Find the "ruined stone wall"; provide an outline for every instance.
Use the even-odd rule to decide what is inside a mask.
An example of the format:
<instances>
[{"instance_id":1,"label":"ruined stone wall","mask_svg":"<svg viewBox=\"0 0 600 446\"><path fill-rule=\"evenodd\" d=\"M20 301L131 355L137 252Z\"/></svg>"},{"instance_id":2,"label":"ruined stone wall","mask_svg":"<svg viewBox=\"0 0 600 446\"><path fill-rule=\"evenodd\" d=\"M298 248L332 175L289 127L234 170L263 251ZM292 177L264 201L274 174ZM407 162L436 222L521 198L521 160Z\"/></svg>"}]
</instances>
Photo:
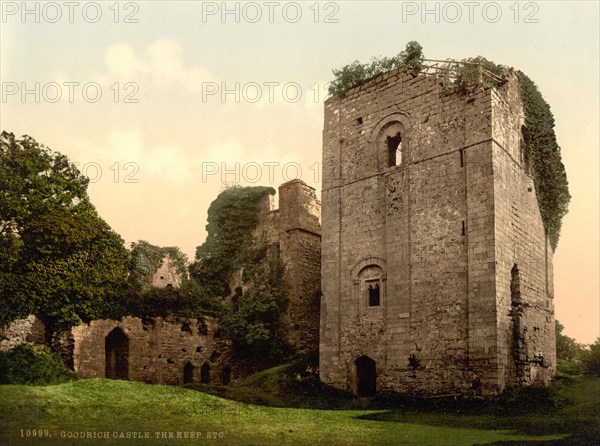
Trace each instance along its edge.
<instances>
[{"instance_id":1,"label":"ruined stone wall","mask_svg":"<svg viewBox=\"0 0 600 446\"><path fill-rule=\"evenodd\" d=\"M33 315L29 315L27 318L15 320L11 322L4 327L0 328L0 351L8 351L17 346L25 343L32 344L45 344L46 330L42 321Z\"/></svg>"},{"instance_id":2,"label":"ruined stone wall","mask_svg":"<svg viewBox=\"0 0 600 446\"><path fill-rule=\"evenodd\" d=\"M132 380L158 384L179 385L184 384L184 369L189 361L191 370L191 382L201 382L201 367L208 364L208 382L220 385L223 381L223 370L227 367L231 368L230 360L231 352L230 340L220 336L217 321L208 317L201 319L171 316L166 318L143 318L127 316L119 320L96 320L74 327L67 333L62 333L61 339L72 339L73 345L72 362L75 371L86 377L105 377L106 363L106 352L105 348L107 336L116 329L122 330L128 341L128 378Z\"/></svg>"},{"instance_id":3,"label":"ruined stone wall","mask_svg":"<svg viewBox=\"0 0 600 446\"><path fill-rule=\"evenodd\" d=\"M494 89L481 88L468 95L445 91L434 76L416 75L409 71L396 71L381 76L349 92L344 99L332 98L326 101L323 149L322 282L320 370L322 380L343 389L358 391L357 359L366 356L376 361L377 389L432 394L493 394L502 390L506 378L500 364L499 352L506 343L506 332L499 331L500 317L497 307L496 235L494 199L498 191L495 175L497 135L518 141L518 136L502 134L514 131L502 122ZM390 143L397 134L401 134L401 145L394 164L390 156ZM369 288L380 287L379 305L369 305ZM541 222L537 208L528 208L531 218ZM517 81L514 75L509 82L512 89ZM551 340L540 335L542 342L549 344ZM535 237L527 242L538 245Z\"/></svg>"},{"instance_id":4,"label":"ruined stone wall","mask_svg":"<svg viewBox=\"0 0 600 446\"><path fill-rule=\"evenodd\" d=\"M523 151L523 134L524 116L517 83L508 83L505 88L494 92L493 98L494 104L493 135L496 142L493 149L494 162L495 210L496 281L498 309L499 363L499 373L504 386L547 385L555 374L555 331L553 293L552 250L547 239L541 218L532 178Z\"/></svg>"},{"instance_id":5,"label":"ruined stone wall","mask_svg":"<svg viewBox=\"0 0 600 446\"><path fill-rule=\"evenodd\" d=\"M162 260L160 265L152 277L151 283L153 287L162 288L166 288L167 286L171 286L175 288L180 288L182 281L182 277L177 268L177 265L174 259L167 255Z\"/></svg>"},{"instance_id":6,"label":"ruined stone wall","mask_svg":"<svg viewBox=\"0 0 600 446\"><path fill-rule=\"evenodd\" d=\"M319 307L318 300L321 281L320 273L321 251L320 222L320 203L316 196L315 190L300 180L293 180L279 186L279 207L275 210L269 196L264 198L259 213L259 222L253 235L257 238L265 235L273 250L271 255L280 256L285 266L285 281L288 287L289 306L283 318L284 336L297 353L304 353L318 349L319 318L318 311Z\"/></svg>"}]
</instances>

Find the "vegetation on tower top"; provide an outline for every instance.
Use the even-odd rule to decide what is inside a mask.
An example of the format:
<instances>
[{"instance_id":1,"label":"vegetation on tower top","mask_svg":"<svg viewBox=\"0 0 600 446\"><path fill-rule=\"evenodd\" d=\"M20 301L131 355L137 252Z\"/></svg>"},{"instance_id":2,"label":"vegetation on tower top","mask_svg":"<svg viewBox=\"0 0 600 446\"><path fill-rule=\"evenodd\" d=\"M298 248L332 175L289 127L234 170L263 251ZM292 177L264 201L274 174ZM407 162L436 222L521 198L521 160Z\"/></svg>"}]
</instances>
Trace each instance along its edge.
<instances>
[{"instance_id":1,"label":"vegetation on tower top","mask_svg":"<svg viewBox=\"0 0 600 446\"><path fill-rule=\"evenodd\" d=\"M550 107L533 81L522 72L518 71L520 92L525 114L525 126L527 130L525 137L525 157L533 175L540 212L548 238L553 249L557 248L563 217L567 214L570 197L565 167L562 162L561 149L557 142L554 130L555 122ZM363 84L381 74L401 68L409 68L419 73L426 68L427 59L424 58L421 44L412 40L406 45L406 49L394 57L373 58L369 63L362 64L356 61L339 69L333 69L334 79L329 86L329 94L343 99L349 90ZM481 72L488 73L493 80L492 85L498 86L506 67L494 63L481 56L464 59L459 62L447 61L447 70L442 80L445 87L453 88L457 91L467 92L481 81Z\"/></svg>"}]
</instances>

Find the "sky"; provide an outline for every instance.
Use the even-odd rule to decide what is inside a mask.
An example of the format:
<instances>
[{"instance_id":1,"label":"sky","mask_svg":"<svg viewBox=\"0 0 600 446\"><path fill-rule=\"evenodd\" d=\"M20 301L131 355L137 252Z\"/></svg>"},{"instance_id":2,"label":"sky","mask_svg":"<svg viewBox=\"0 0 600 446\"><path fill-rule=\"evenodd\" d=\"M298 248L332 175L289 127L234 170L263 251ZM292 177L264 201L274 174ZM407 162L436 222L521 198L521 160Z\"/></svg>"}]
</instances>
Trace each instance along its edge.
<instances>
[{"instance_id":1,"label":"sky","mask_svg":"<svg viewBox=\"0 0 600 446\"><path fill-rule=\"evenodd\" d=\"M24 134L69 157L90 179L89 194L100 215L129 243L141 239L160 246L178 246L193 260L195 248L205 240L206 213L210 203L226 184L277 186L288 179L299 178L320 192L323 108L332 71L356 60L364 62L375 56L392 56L402 51L409 40L419 41L428 59L460 59L482 55L495 62L520 69L533 79L550 105L556 121L556 131L573 196L554 258L556 318L566 327L564 333L582 343L592 343L599 334L600 318L599 289L599 3L595 1L355 2L159 2L25 2L1 1L0 44L0 128L20 136Z\"/></svg>"}]
</instances>

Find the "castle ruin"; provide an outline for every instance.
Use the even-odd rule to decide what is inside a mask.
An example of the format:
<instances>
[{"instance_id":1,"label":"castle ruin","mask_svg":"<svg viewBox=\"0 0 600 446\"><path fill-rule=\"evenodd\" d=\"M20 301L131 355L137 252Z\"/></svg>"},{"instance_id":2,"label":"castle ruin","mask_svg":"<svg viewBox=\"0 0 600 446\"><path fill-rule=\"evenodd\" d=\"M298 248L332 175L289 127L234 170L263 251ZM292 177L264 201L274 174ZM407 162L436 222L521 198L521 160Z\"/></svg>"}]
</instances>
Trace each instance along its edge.
<instances>
[{"instance_id":1,"label":"castle ruin","mask_svg":"<svg viewBox=\"0 0 600 446\"><path fill-rule=\"evenodd\" d=\"M278 186L279 206L275 207L271 195L266 195L260 204L258 224L254 232L255 239L265 236L272 250L271 256L282 259L285 266L284 278L288 291L288 306L283 318L284 338L297 354L305 354L318 349L319 323L319 299L321 282L321 227L320 220L321 204L316 195L316 190L297 178Z\"/></svg>"},{"instance_id":2,"label":"castle ruin","mask_svg":"<svg viewBox=\"0 0 600 446\"><path fill-rule=\"evenodd\" d=\"M183 315L171 315L167 317L148 317L126 316L118 320L100 319L58 331L51 339L46 339L46 328L39 319L32 315L0 328L0 351L6 351L22 343L51 344L70 368L86 378L100 377L135 380L150 383L176 385L195 383L225 385L247 374L245 366L232 358L232 342L216 317L187 317ZM283 259L285 267L284 279L287 287L289 303L282 317L283 336L296 354L307 354L318 348L320 271L320 205L314 189L300 180L293 180L279 186L279 207L275 208L271 195L265 195L257 209L258 223L253 233L255 240L265 239L271 248L271 257ZM184 279L171 255L165 255L149 278L153 288L179 287ZM234 279L231 287L234 291L232 299L243 299L244 286L239 273Z\"/></svg>"},{"instance_id":3,"label":"castle ruin","mask_svg":"<svg viewBox=\"0 0 600 446\"><path fill-rule=\"evenodd\" d=\"M192 383L226 384L247 374L247 370L232 358L232 342L219 326L219 320L212 317L193 318L174 315L166 318L159 317L145 318L127 316L119 320L96 320L64 330L54 339L54 346L71 368L86 377L104 377L173 385ZM283 317L284 336L296 353L306 353L317 348L319 327L318 294L320 287L320 204L313 189L300 180L293 180L279 186L279 208L275 209L270 195L265 196L258 209L258 223L253 234L256 240L264 236L271 247L271 255L282 258L285 265L285 281L288 288L289 305ZM173 259L167 254L152 275L152 286L156 288L180 287L182 278ZM243 299L244 287L239 274L232 284L233 293L232 299Z\"/></svg>"},{"instance_id":4,"label":"castle ruin","mask_svg":"<svg viewBox=\"0 0 600 446\"><path fill-rule=\"evenodd\" d=\"M345 98L331 97L325 103L323 144L322 287L320 341L320 375L323 382L365 396L387 390L428 395L495 395L510 387L548 384L555 371L555 347L552 256L537 202L534 182L523 153L524 116L517 74L507 70L502 86L480 86L468 93L446 88L437 76L401 70L387 73L349 91Z\"/></svg>"},{"instance_id":5,"label":"castle ruin","mask_svg":"<svg viewBox=\"0 0 600 446\"><path fill-rule=\"evenodd\" d=\"M183 278L182 275L178 270L176 262L168 253L167 255L163 257L159 266L152 276L151 281L152 287L159 288L165 288L169 287L178 288L181 286Z\"/></svg>"}]
</instances>

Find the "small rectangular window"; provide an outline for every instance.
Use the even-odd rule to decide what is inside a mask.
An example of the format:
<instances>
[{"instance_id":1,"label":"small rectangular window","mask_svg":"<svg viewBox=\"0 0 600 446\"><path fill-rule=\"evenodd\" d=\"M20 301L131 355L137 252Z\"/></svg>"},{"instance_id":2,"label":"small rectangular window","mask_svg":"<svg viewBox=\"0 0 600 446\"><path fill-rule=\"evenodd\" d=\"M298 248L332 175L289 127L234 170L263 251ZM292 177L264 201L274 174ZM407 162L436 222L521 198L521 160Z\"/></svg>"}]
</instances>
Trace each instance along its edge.
<instances>
[{"instance_id":1,"label":"small rectangular window","mask_svg":"<svg viewBox=\"0 0 600 446\"><path fill-rule=\"evenodd\" d=\"M378 280L376 281L367 281L368 293L368 302L370 307L380 306L380 285Z\"/></svg>"}]
</instances>

